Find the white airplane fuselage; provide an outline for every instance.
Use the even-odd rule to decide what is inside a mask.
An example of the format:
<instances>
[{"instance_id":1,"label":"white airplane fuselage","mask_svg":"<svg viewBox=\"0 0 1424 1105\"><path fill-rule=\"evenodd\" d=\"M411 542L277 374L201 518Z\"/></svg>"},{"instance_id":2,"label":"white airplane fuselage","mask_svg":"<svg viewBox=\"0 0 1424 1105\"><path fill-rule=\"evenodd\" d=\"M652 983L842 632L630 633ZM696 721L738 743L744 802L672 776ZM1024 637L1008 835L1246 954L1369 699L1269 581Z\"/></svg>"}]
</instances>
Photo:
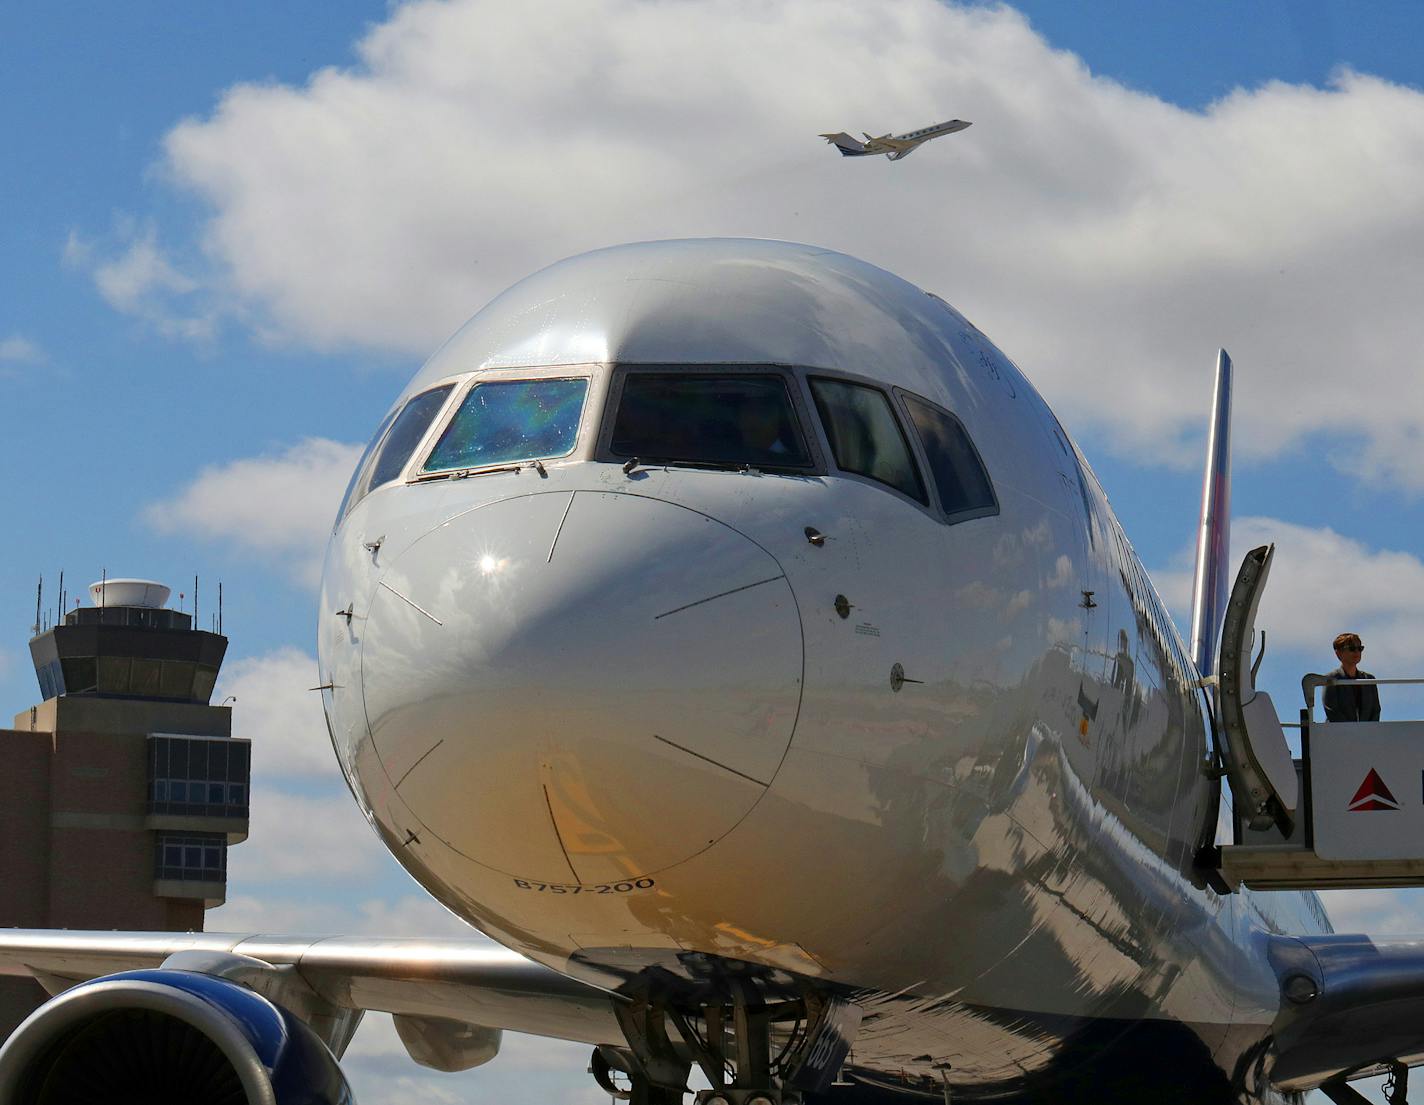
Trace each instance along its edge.
<instances>
[{"instance_id":1,"label":"white airplane fuselage","mask_svg":"<svg viewBox=\"0 0 1424 1105\"><path fill-rule=\"evenodd\" d=\"M885 155L891 160L902 159L925 143L935 138L960 131L972 125L970 122L955 119L898 135L887 134L876 137L864 132L864 140L857 139L844 132L827 132L820 135L837 148L842 155L851 157Z\"/></svg>"},{"instance_id":2,"label":"white airplane fuselage","mask_svg":"<svg viewBox=\"0 0 1424 1105\"><path fill-rule=\"evenodd\" d=\"M851 1061L864 1080L918 1093L999 1094L1069 1075L1116 1038L1135 1031L1137 1061L1180 1064L1249 1096L1264 1094L1249 1064L1280 1003L1264 934L1328 928L1313 894L1217 895L1193 862L1219 821L1206 706L1179 637L1091 472L1029 380L981 333L942 300L847 256L785 243L711 240L641 244L583 255L536 274L496 299L427 362L395 407L443 382L455 385L399 476L350 505L331 539L323 580L320 661L333 744L359 803L400 862L443 904L506 946L587 981L615 989L653 967L695 982L718 964L836 987L866 1010ZM815 456L805 472L692 467L616 456L607 433L626 375L647 372L754 373L784 381ZM922 398L960 419L991 478L998 512L959 518L837 465L808 381L845 380ZM539 378L587 380L573 451L531 465L420 479L421 463L470 384Z\"/></svg>"}]
</instances>

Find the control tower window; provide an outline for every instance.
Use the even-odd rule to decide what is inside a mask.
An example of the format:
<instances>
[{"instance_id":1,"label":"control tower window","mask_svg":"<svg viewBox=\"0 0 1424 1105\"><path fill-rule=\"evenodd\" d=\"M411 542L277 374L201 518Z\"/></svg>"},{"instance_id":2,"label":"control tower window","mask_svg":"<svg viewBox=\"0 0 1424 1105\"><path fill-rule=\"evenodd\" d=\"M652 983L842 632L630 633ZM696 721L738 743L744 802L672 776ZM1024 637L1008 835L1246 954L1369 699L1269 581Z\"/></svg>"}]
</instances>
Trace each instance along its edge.
<instances>
[{"instance_id":1,"label":"control tower window","mask_svg":"<svg viewBox=\"0 0 1424 1105\"><path fill-rule=\"evenodd\" d=\"M566 456L575 446L588 383L586 378L555 378L517 381L494 381L476 384L465 397L423 466L422 474L454 471Z\"/></svg>"},{"instance_id":2,"label":"control tower window","mask_svg":"<svg viewBox=\"0 0 1424 1105\"><path fill-rule=\"evenodd\" d=\"M640 373L625 376L609 447L614 455L675 464L748 466L761 469L810 468L813 464L783 378L778 375L733 374L724 375Z\"/></svg>"},{"instance_id":3,"label":"control tower window","mask_svg":"<svg viewBox=\"0 0 1424 1105\"><path fill-rule=\"evenodd\" d=\"M202 833L158 833L156 841L155 876L161 880L220 882L226 879L226 839L224 834Z\"/></svg>"},{"instance_id":4,"label":"control tower window","mask_svg":"<svg viewBox=\"0 0 1424 1105\"><path fill-rule=\"evenodd\" d=\"M928 503L924 486L908 444L885 394L876 388L828 378L813 378L810 382L815 401L838 467L845 471L863 475L882 483L923 504Z\"/></svg>"},{"instance_id":5,"label":"control tower window","mask_svg":"<svg viewBox=\"0 0 1424 1105\"><path fill-rule=\"evenodd\" d=\"M964 520L998 513L998 504L987 472L968 434L958 419L916 396L901 392L902 396L927 458L942 510L952 520Z\"/></svg>"},{"instance_id":6,"label":"control tower window","mask_svg":"<svg viewBox=\"0 0 1424 1105\"><path fill-rule=\"evenodd\" d=\"M149 814L247 818L250 775L250 747L245 741L156 735L150 737L149 788Z\"/></svg>"}]
</instances>

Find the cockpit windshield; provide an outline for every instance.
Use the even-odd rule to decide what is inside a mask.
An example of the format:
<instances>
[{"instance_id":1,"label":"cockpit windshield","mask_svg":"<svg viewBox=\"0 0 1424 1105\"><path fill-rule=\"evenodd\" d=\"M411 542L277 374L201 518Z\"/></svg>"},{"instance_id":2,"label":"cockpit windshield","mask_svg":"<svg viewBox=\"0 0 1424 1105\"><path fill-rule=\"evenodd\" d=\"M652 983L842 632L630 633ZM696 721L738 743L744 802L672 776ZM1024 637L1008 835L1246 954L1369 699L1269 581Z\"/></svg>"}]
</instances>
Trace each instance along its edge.
<instances>
[{"instance_id":1,"label":"cockpit windshield","mask_svg":"<svg viewBox=\"0 0 1424 1105\"><path fill-rule=\"evenodd\" d=\"M735 374L721 375L635 372L625 377L610 444L611 451L619 456L674 463L719 465L742 465L759 468L808 468L813 464L784 381L779 375Z\"/></svg>"},{"instance_id":2,"label":"cockpit windshield","mask_svg":"<svg viewBox=\"0 0 1424 1105\"><path fill-rule=\"evenodd\" d=\"M422 474L446 472L568 455L575 446L588 382L587 378L568 378L482 382L472 388L442 433L422 469Z\"/></svg>"},{"instance_id":3,"label":"cockpit windshield","mask_svg":"<svg viewBox=\"0 0 1424 1105\"><path fill-rule=\"evenodd\" d=\"M338 524L345 514L371 490L395 479L402 470L432 422L440 412L454 384L447 384L429 390L411 399L401 408L391 411L383 421L361 456L345 492L337 517Z\"/></svg>"}]
</instances>

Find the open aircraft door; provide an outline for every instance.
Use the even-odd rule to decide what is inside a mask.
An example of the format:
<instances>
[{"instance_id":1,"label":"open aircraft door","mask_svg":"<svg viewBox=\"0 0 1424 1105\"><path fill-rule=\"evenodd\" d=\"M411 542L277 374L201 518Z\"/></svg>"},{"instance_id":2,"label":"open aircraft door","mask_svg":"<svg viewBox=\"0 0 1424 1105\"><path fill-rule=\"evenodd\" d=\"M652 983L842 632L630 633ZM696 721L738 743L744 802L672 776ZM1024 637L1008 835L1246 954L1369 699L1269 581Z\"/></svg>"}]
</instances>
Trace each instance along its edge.
<instances>
[{"instance_id":1,"label":"open aircraft door","mask_svg":"<svg viewBox=\"0 0 1424 1105\"><path fill-rule=\"evenodd\" d=\"M1424 778L1424 721L1318 722L1312 717L1314 691L1333 680L1312 674L1303 680L1307 707L1302 713L1302 760L1298 774L1270 696L1256 690L1251 655L1255 616L1274 553L1274 545L1258 547L1247 554L1236 579L1224 619L1218 692L1222 766L1236 800L1237 843L1220 848L1220 869L1231 887L1241 883L1258 890L1424 886L1424 796L1412 780ZM1420 683L1418 679L1387 679L1375 683ZM1387 823L1369 815L1381 811L1388 815Z\"/></svg>"},{"instance_id":2,"label":"open aircraft door","mask_svg":"<svg viewBox=\"0 0 1424 1105\"><path fill-rule=\"evenodd\" d=\"M1256 666L1250 663L1256 615L1275 551L1274 544L1253 549L1245 557L1234 584L1223 621L1217 700L1225 770L1234 796L1237 814L1252 830L1266 830L1275 825L1286 839L1292 835L1299 799L1299 781L1292 756L1270 695L1255 689Z\"/></svg>"}]
</instances>

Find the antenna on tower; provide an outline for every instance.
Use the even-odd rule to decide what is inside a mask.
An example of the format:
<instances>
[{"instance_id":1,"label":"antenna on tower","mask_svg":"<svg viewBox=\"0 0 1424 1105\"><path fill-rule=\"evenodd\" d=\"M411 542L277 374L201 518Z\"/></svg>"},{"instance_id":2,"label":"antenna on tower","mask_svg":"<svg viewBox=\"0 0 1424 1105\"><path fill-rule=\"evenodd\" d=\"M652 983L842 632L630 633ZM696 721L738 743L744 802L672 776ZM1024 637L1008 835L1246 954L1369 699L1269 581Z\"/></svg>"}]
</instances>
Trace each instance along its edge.
<instances>
[{"instance_id":1,"label":"antenna on tower","mask_svg":"<svg viewBox=\"0 0 1424 1105\"><path fill-rule=\"evenodd\" d=\"M101 613L100 622L104 620L105 616L103 612L106 608L107 576L106 568L101 568L100 605Z\"/></svg>"},{"instance_id":2,"label":"antenna on tower","mask_svg":"<svg viewBox=\"0 0 1424 1105\"><path fill-rule=\"evenodd\" d=\"M223 584L221 579L218 584L218 603L217 626L217 633L222 636L223 630Z\"/></svg>"},{"instance_id":3,"label":"antenna on tower","mask_svg":"<svg viewBox=\"0 0 1424 1105\"><path fill-rule=\"evenodd\" d=\"M43 575L40 574L37 586L36 615L33 631L34 636L38 636L41 631L41 615L43 584Z\"/></svg>"},{"instance_id":4,"label":"antenna on tower","mask_svg":"<svg viewBox=\"0 0 1424 1105\"><path fill-rule=\"evenodd\" d=\"M199 576L195 573L194 582L194 595L192 617L192 625L194 629L200 629L199 614Z\"/></svg>"},{"instance_id":5,"label":"antenna on tower","mask_svg":"<svg viewBox=\"0 0 1424 1105\"><path fill-rule=\"evenodd\" d=\"M56 619L56 625L63 620L65 612L66 596L64 588L64 571L59 572L58 597L58 613Z\"/></svg>"}]
</instances>

